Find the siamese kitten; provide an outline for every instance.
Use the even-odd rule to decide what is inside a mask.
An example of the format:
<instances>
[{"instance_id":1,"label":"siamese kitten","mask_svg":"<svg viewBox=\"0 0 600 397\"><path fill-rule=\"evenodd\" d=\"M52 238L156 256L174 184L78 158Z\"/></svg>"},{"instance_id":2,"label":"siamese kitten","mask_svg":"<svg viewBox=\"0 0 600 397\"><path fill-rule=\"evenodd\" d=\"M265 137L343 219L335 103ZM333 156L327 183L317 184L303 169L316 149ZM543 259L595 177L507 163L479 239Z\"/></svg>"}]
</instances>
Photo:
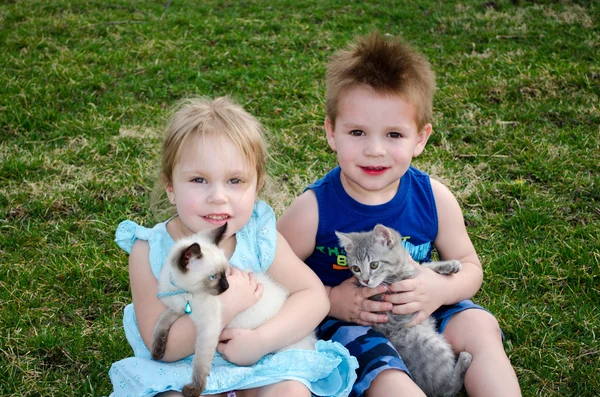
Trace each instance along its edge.
<instances>
[{"instance_id":1,"label":"siamese kitten","mask_svg":"<svg viewBox=\"0 0 600 397\"><path fill-rule=\"evenodd\" d=\"M195 355L193 361L192 382L184 387L182 391L185 397L199 396L205 388L211 365L221 331L221 304L218 296L230 288L227 278L229 263L223 251L218 246L224 235L227 225L227 224L208 233L201 233L180 240L174 244L161 271L159 279L158 296L169 308L160 315L154 330L151 351L153 359L159 360L164 356L169 330L174 321L184 314L189 315L196 325ZM288 291L265 274L256 274L256 281L263 284L263 294L260 300L252 306L239 314L228 324L226 328L238 328L255 329L270 319L280 310L288 296ZM281 350L293 348L313 350L317 339L313 332L303 339Z\"/></svg>"},{"instance_id":2,"label":"siamese kitten","mask_svg":"<svg viewBox=\"0 0 600 397\"><path fill-rule=\"evenodd\" d=\"M412 327L406 327L415 314L394 314L389 311L389 322L373 324L373 328L383 333L397 350L408 368L413 379L427 396L455 396L462 388L465 374L472 360L471 354L464 351L460 353L457 361L451 347L442 334L437 332L435 319L429 317L419 324ZM344 233L336 232L341 245L346 251L348 266L360 285L371 288L377 287L381 284L389 285L397 281L416 277L418 271L410 260L410 254L402 247L402 239L399 233L382 225L377 225L372 232ZM458 272L461 268L461 262L454 260L421 264L440 274L446 275ZM382 300L382 295L371 298L377 300Z\"/></svg>"}]
</instances>

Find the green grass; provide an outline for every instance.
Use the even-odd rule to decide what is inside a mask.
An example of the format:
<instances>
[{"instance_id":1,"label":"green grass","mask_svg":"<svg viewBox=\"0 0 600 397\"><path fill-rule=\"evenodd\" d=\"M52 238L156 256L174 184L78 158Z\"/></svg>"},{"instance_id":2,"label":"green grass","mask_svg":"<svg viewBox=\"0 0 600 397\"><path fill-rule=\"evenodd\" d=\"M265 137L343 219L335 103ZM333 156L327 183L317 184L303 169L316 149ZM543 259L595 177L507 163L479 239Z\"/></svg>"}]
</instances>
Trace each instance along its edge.
<instances>
[{"instance_id":1,"label":"green grass","mask_svg":"<svg viewBox=\"0 0 600 397\"><path fill-rule=\"evenodd\" d=\"M112 362L131 355L121 324L123 307L130 301L126 256L113 241L116 225L125 218L151 226L155 221L146 204L154 181L161 129L169 107L179 98L191 95L231 95L266 124L272 157L268 170L276 183L284 187L268 198L279 213L305 186L334 165L336 159L326 146L322 127L325 61L356 34L373 30L402 35L428 56L437 75L434 133L425 152L414 164L448 184L460 200L471 235L484 264L485 280L476 300L497 315L506 338L506 350L516 370L525 396L596 396L600 390L600 100L600 5L594 1L439 1L399 2L393 6L341 1L174 1L165 12L166 1L30 1L2 1L0 13L0 396L60 396L107 395L112 391L107 372Z\"/></svg>"}]
</instances>

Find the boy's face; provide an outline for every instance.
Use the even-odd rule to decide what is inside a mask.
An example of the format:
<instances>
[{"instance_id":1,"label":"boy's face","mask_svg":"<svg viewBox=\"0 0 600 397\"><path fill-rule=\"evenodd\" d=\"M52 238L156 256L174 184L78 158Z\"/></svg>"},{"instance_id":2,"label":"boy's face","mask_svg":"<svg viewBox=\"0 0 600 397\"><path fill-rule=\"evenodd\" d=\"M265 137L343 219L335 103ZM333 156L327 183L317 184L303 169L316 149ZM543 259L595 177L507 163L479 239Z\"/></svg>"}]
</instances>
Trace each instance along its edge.
<instances>
[{"instance_id":1,"label":"boy's face","mask_svg":"<svg viewBox=\"0 0 600 397\"><path fill-rule=\"evenodd\" d=\"M413 157L420 155L431 133L431 125L427 124L420 132L417 128L415 107L400 96L377 93L370 86L360 85L345 90L339 100L337 117L334 130L330 120L326 119L325 124L329 146L337 152L338 162L342 171L342 183L350 196L362 203L372 205L385 203L393 198L397 191L400 179L408 169Z\"/></svg>"}]
</instances>

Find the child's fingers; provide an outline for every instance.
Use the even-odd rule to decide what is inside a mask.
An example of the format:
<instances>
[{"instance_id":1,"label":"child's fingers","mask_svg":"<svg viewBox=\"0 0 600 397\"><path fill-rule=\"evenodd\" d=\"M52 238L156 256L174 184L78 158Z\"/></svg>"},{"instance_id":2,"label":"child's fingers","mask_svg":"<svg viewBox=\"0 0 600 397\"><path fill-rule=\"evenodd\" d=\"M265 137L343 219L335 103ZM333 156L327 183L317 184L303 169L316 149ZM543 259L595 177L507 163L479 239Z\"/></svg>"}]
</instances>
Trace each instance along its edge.
<instances>
[{"instance_id":1,"label":"child's fingers","mask_svg":"<svg viewBox=\"0 0 600 397\"><path fill-rule=\"evenodd\" d=\"M384 302L369 300L367 299L362 302L362 308L364 311L371 312L376 312L389 311L393 309L393 304L389 302Z\"/></svg>"},{"instance_id":2,"label":"child's fingers","mask_svg":"<svg viewBox=\"0 0 600 397\"><path fill-rule=\"evenodd\" d=\"M264 291L264 287L262 283L258 283L256 287L256 289L254 293L254 296L256 299L260 299L262 296Z\"/></svg>"},{"instance_id":3,"label":"child's fingers","mask_svg":"<svg viewBox=\"0 0 600 397\"><path fill-rule=\"evenodd\" d=\"M359 321L366 323L365 325L376 323L384 323L389 321L388 315L386 314L380 314L369 312L364 312L364 311L359 314Z\"/></svg>"},{"instance_id":4,"label":"child's fingers","mask_svg":"<svg viewBox=\"0 0 600 397\"><path fill-rule=\"evenodd\" d=\"M384 293L388 291L388 287L383 285L373 288L361 288L359 289L361 296L365 299L367 299L373 296Z\"/></svg>"}]
</instances>

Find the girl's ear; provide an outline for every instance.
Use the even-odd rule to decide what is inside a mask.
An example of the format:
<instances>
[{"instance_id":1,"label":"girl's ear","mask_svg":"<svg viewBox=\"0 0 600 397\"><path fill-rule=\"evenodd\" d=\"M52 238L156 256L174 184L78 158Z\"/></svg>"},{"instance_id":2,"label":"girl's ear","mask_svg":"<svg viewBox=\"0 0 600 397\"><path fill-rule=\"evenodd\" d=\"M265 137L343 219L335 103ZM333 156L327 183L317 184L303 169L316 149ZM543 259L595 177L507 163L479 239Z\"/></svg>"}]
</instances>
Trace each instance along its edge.
<instances>
[{"instance_id":1,"label":"girl's ear","mask_svg":"<svg viewBox=\"0 0 600 397\"><path fill-rule=\"evenodd\" d=\"M336 145L334 137L334 129L333 125L331 121L328 117L326 117L324 123L326 134L327 141L331 149L335 152L336 150Z\"/></svg>"},{"instance_id":2,"label":"girl's ear","mask_svg":"<svg viewBox=\"0 0 600 397\"><path fill-rule=\"evenodd\" d=\"M428 122L421 130L418 134L417 141L416 145L413 151L413 157L416 157L420 155L423 151L432 132L432 125Z\"/></svg>"},{"instance_id":3,"label":"girl's ear","mask_svg":"<svg viewBox=\"0 0 600 397\"><path fill-rule=\"evenodd\" d=\"M172 185L167 185L165 190L170 203L173 204L175 204L175 199L174 190Z\"/></svg>"}]
</instances>

